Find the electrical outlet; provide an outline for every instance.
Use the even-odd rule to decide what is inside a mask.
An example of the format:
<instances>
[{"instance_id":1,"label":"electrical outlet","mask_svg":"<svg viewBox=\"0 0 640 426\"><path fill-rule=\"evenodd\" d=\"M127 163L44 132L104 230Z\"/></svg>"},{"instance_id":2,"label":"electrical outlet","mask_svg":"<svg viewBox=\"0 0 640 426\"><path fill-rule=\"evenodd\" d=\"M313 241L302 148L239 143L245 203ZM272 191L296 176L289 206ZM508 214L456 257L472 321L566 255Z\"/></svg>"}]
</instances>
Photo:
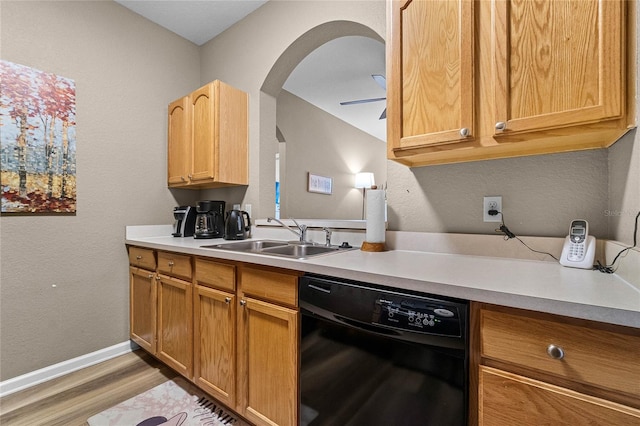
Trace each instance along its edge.
<instances>
[{"instance_id":1,"label":"electrical outlet","mask_svg":"<svg viewBox=\"0 0 640 426\"><path fill-rule=\"evenodd\" d=\"M491 215L489 213L490 210L495 210L498 212L502 212L502 196L485 196L483 202L483 218L484 222L501 222L502 220L501 214Z\"/></svg>"}]
</instances>

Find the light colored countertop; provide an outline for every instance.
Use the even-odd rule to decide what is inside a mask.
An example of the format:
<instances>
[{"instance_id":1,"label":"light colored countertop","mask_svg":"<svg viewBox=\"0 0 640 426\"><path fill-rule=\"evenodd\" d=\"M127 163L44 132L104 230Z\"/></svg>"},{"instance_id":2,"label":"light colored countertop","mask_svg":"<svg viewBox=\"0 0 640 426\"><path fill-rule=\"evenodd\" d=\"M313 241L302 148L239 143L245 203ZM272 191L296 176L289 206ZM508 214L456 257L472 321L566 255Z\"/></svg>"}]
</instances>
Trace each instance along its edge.
<instances>
[{"instance_id":1,"label":"light colored countertop","mask_svg":"<svg viewBox=\"0 0 640 426\"><path fill-rule=\"evenodd\" d=\"M555 262L462 254L439 253L430 251L396 249L378 253L353 250L302 260L202 248L200 246L230 242L219 239L174 238L170 236L171 228L166 226L144 226L140 227L127 227L125 240L127 244L194 255L239 261L343 278L427 293L569 316L579 318L640 328L640 289L637 282L630 283L618 274L605 274L595 271L562 267ZM275 237L266 233L258 237L254 231L254 239ZM283 233L279 239L287 240L292 235ZM424 234L416 238L429 238L429 234ZM634 257L625 261L634 262L638 259Z\"/></svg>"}]
</instances>

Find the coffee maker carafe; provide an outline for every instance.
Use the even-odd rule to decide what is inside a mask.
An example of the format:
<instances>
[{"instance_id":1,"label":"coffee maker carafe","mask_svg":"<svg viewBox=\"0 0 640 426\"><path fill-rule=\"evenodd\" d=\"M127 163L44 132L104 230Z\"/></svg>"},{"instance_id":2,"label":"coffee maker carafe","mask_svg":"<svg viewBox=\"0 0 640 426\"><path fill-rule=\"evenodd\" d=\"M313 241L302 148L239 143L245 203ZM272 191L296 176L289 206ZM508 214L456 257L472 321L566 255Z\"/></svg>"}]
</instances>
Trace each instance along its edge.
<instances>
[{"instance_id":1,"label":"coffee maker carafe","mask_svg":"<svg viewBox=\"0 0 640 426\"><path fill-rule=\"evenodd\" d=\"M225 201L220 201L205 200L203 201L198 201L196 206L197 216L196 214L194 238L199 238L203 239L212 238L221 238L224 234L224 221Z\"/></svg>"}]
</instances>

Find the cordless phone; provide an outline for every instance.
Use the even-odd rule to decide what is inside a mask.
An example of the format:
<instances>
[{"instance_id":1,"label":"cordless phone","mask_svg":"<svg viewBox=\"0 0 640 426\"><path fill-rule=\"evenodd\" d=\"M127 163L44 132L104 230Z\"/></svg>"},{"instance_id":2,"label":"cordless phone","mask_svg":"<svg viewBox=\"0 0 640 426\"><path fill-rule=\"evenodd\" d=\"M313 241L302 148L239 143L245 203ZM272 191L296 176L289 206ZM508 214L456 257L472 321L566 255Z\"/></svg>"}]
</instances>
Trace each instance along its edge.
<instances>
[{"instance_id":1,"label":"cordless phone","mask_svg":"<svg viewBox=\"0 0 640 426\"><path fill-rule=\"evenodd\" d=\"M588 234L588 222L585 220L573 220L571 223L569 233L565 240L560 260L561 265L570 267L588 269L592 269L595 256L595 248L596 242L594 237Z\"/></svg>"}]
</instances>

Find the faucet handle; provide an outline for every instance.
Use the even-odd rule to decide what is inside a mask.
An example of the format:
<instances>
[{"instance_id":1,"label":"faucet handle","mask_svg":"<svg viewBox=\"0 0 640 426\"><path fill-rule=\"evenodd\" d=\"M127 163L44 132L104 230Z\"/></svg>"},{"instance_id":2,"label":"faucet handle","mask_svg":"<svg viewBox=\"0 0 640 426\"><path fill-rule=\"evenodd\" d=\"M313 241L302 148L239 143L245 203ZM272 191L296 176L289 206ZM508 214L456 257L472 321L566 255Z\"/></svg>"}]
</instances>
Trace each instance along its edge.
<instances>
[{"instance_id":1,"label":"faucet handle","mask_svg":"<svg viewBox=\"0 0 640 426\"><path fill-rule=\"evenodd\" d=\"M323 227L323 231L325 232L325 245L327 246L331 246L331 239L332 231L331 229L327 227Z\"/></svg>"},{"instance_id":2,"label":"faucet handle","mask_svg":"<svg viewBox=\"0 0 640 426\"><path fill-rule=\"evenodd\" d=\"M303 224L302 225L298 225L298 227L300 231L300 241L304 243L305 241L306 243L306 237L307 225Z\"/></svg>"}]
</instances>

